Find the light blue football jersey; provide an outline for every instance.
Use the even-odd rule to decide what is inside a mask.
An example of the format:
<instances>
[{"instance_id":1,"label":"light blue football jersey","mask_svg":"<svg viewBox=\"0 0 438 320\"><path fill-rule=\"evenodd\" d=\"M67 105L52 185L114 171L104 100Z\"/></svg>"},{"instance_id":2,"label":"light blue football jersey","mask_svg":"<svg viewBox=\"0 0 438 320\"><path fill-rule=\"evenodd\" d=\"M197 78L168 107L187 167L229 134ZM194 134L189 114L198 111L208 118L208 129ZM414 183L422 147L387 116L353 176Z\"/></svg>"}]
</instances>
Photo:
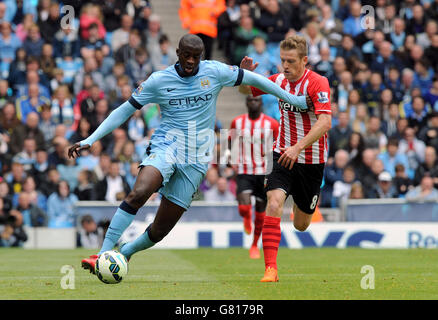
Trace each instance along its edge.
<instances>
[{"instance_id":1,"label":"light blue football jersey","mask_svg":"<svg viewBox=\"0 0 438 320\"><path fill-rule=\"evenodd\" d=\"M178 163L199 164L207 164L211 159L215 138L214 131L216 112L216 103L218 95L223 87L240 85L243 77L243 71L236 66L232 66L216 61L200 61L198 71L195 75L186 77L182 76L178 73L178 64L171 66L164 70L155 72L135 90L129 101L132 105L138 109L149 103L155 103L159 104L162 118L161 123L154 133L151 140L153 147L169 151L169 147L177 158Z\"/></svg>"}]
</instances>

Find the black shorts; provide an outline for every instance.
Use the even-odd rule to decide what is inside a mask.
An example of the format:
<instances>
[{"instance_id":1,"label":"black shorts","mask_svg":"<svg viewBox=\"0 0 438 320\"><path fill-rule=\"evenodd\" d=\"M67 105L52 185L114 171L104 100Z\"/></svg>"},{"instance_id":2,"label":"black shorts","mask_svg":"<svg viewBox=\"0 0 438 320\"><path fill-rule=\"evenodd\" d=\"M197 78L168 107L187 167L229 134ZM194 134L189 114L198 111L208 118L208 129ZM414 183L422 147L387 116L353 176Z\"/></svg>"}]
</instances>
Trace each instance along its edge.
<instances>
[{"instance_id":1,"label":"black shorts","mask_svg":"<svg viewBox=\"0 0 438 320\"><path fill-rule=\"evenodd\" d=\"M237 194L244 192L247 192L262 200L266 201L266 192L264 188L264 183L265 175L256 175L240 174L236 176L237 190Z\"/></svg>"},{"instance_id":2,"label":"black shorts","mask_svg":"<svg viewBox=\"0 0 438 320\"><path fill-rule=\"evenodd\" d=\"M280 156L279 153L274 152L273 157L273 165L272 172L267 177L266 191L281 189L286 193L286 196L292 195L295 203L300 210L308 214L313 214L320 195L320 189L323 177L323 173L325 164L308 164L294 163L292 170L290 170L281 165L277 162Z\"/></svg>"}]
</instances>

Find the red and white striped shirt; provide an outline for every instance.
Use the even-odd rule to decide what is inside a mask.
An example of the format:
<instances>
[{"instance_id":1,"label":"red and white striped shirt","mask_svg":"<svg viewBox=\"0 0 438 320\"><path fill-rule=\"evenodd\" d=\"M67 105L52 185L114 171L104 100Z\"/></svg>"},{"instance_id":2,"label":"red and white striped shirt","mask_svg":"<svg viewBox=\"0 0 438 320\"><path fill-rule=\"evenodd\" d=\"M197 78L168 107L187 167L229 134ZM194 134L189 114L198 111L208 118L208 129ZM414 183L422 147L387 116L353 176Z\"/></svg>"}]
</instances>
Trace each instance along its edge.
<instances>
[{"instance_id":1,"label":"red and white striped shirt","mask_svg":"<svg viewBox=\"0 0 438 320\"><path fill-rule=\"evenodd\" d=\"M279 125L276 120L262 113L257 119L253 119L249 118L248 114L243 114L234 118L231 124L231 138L241 137L238 141L236 138L233 142L237 143L232 148L232 154L237 156L236 162L237 166L237 174L266 175L266 163L265 159L266 147L273 144L271 143L277 138L279 131ZM236 132L232 132L234 128ZM233 148L238 147L238 150Z\"/></svg>"},{"instance_id":2,"label":"red and white striped shirt","mask_svg":"<svg viewBox=\"0 0 438 320\"><path fill-rule=\"evenodd\" d=\"M292 82L286 79L284 73L274 74L268 78L290 93L296 95L309 95L314 105L314 111L302 110L279 99L279 108L281 113L280 124L280 133L274 144L274 152L282 153L279 148L286 148L294 145L304 137L311 129L317 120L317 115L323 113L331 114L330 95L330 87L327 79L313 71L306 69L303 75L299 80ZM308 164L318 164L326 162L328 153L327 138L327 134L324 134L320 139L302 151L297 159L297 163ZM265 93L256 88L251 87L254 97Z\"/></svg>"}]
</instances>

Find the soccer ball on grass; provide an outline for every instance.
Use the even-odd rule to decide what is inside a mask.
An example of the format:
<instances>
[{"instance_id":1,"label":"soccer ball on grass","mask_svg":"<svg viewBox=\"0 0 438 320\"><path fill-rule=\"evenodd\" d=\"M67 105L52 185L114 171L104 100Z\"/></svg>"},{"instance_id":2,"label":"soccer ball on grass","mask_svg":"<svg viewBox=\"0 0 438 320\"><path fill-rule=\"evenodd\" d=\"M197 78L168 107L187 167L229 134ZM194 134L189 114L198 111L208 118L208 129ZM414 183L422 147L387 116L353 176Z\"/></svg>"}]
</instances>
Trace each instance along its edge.
<instances>
[{"instance_id":1,"label":"soccer ball on grass","mask_svg":"<svg viewBox=\"0 0 438 320\"><path fill-rule=\"evenodd\" d=\"M107 284L113 284L121 282L123 278L127 275L128 271L128 262L125 256L118 252L119 251L112 250L106 251L101 254L96 262L95 267L95 272L98 278L103 282Z\"/></svg>"}]
</instances>

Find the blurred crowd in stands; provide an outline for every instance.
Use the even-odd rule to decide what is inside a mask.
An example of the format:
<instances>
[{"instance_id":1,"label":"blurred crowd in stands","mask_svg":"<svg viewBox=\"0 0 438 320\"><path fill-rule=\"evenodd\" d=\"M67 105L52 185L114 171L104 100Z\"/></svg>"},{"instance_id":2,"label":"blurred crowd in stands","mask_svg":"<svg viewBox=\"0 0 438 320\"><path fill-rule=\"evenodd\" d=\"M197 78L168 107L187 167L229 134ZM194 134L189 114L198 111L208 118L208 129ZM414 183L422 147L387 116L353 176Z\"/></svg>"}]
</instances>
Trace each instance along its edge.
<instances>
[{"instance_id":1,"label":"blurred crowd in stands","mask_svg":"<svg viewBox=\"0 0 438 320\"><path fill-rule=\"evenodd\" d=\"M3 0L0 7L0 246L20 246L27 238L22 226L72 227L77 224L74 207L76 202L82 200L118 201L123 199L133 186L140 163L153 131L160 123L159 105L147 105L122 126L95 144L91 150L76 160L67 159L67 147L91 134L112 110L128 99L136 87L152 73L175 63L177 56L151 3L144 0L109 0L105 1ZM338 207L348 198L405 198L416 200L438 200L438 194L438 0L373 1L313 0L218 0L209 2L217 16L209 16L218 24L203 39L209 47L214 43L231 64L238 64L246 54L260 64L255 71L266 76L282 71L278 43L289 35L300 34L308 40L309 68L327 77L332 91L333 126L329 134L329 159L326 167L320 207ZM226 201L234 199L236 190L233 167L212 165L195 199ZM265 113L277 119L280 115L276 98L266 95L263 99ZM61 24L66 4L74 8L75 16ZM180 16L185 29L197 24L196 20L184 21L189 14L180 11ZM95 226L88 217L81 224L93 227L85 234L96 233ZM186 9L188 1L181 0L181 8ZM151 201L159 201L159 195L155 193ZM216 130L222 128L218 119Z\"/></svg>"}]
</instances>

